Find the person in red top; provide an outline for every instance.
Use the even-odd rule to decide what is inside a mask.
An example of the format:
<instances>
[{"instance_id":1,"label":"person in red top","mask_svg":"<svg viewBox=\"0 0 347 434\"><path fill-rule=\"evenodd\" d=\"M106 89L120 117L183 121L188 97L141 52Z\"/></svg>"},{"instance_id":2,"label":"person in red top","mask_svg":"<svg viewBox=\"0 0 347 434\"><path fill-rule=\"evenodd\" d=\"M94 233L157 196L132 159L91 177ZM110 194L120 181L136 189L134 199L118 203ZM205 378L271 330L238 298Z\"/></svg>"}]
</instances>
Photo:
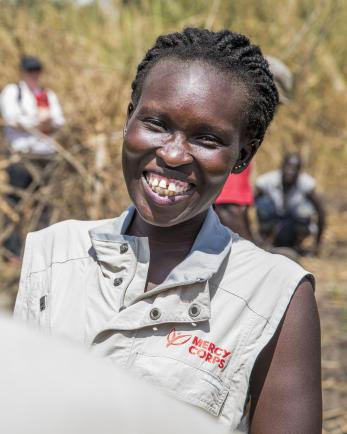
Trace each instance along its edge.
<instances>
[{"instance_id":1,"label":"person in red top","mask_svg":"<svg viewBox=\"0 0 347 434\"><path fill-rule=\"evenodd\" d=\"M230 174L219 196L215 202L215 209L222 223L229 228L243 237L249 240L254 241L250 225L248 213L249 207L254 204L254 199L252 189L250 182L250 176L251 166L245 168L241 167L235 168L232 174ZM293 75L286 65L278 59L271 56L266 56L279 96L279 104L289 104L293 85Z\"/></svg>"},{"instance_id":2,"label":"person in red top","mask_svg":"<svg viewBox=\"0 0 347 434\"><path fill-rule=\"evenodd\" d=\"M248 209L254 202L254 198L252 188L250 182L250 178L251 166L249 165L240 173L234 173L230 174L220 194L215 201L215 210L223 224L239 234L246 239L253 240L248 214Z\"/></svg>"}]
</instances>

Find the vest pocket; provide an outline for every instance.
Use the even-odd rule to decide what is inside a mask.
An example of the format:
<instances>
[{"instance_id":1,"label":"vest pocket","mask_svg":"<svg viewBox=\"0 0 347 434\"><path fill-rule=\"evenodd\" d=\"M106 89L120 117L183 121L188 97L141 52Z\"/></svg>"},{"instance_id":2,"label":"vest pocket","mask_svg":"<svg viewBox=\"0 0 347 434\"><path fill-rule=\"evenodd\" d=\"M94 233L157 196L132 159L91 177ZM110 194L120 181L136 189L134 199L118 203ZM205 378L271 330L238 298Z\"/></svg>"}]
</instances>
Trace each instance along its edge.
<instances>
[{"instance_id":1,"label":"vest pocket","mask_svg":"<svg viewBox=\"0 0 347 434\"><path fill-rule=\"evenodd\" d=\"M50 298L50 293L46 290L46 286L44 282L43 276L37 275L32 275L30 278L30 292L28 298L28 319L33 322L37 324L40 328L49 328Z\"/></svg>"},{"instance_id":2,"label":"vest pocket","mask_svg":"<svg viewBox=\"0 0 347 434\"><path fill-rule=\"evenodd\" d=\"M133 372L140 377L165 391L176 398L198 407L202 408L215 416L218 416L228 393L227 389L219 379L213 375L203 370L191 366L179 360L167 357L145 354L136 352L130 363L130 367Z\"/></svg>"}]
</instances>

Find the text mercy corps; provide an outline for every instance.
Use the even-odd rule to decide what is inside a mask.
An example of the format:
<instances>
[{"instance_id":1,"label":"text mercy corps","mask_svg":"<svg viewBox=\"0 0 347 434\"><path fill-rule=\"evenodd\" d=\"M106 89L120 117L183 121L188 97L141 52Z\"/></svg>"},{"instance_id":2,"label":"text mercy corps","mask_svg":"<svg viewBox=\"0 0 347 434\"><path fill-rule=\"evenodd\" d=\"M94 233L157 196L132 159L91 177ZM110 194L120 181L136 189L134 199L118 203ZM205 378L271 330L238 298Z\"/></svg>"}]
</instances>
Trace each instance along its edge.
<instances>
[{"instance_id":1,"label":"text mercy corps","mask_svg":"<svg viewBox=\"0 0 347 434\"><path fill-rule=\"evenodd\" d=\"M191 355L196 356L204 360L209 363L213 364L217 364L220 369L224 368L226 360L231 354L231 352L214 344L214 343L189 334L183 334L177 333L174 327L167 336L167 342L166 346L168 347L172 345L177 346L187 344L189 341L190 343L188 351Z\"/></svg>"}]
</instances>

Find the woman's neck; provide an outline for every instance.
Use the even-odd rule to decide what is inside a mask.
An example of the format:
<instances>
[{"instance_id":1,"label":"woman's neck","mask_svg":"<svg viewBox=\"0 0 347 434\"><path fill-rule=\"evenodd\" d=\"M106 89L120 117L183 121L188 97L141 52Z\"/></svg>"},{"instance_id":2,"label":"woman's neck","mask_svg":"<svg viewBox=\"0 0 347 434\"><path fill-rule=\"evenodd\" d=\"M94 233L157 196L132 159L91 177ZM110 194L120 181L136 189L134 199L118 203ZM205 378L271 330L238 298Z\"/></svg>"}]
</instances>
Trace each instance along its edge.
<instances>
[{"instance_id":1,"label":"woman's neck","mask_svg":"<svg viewBox=\"0 0 347 434\"><path fill-rule=\"evenodd\" d=\"M172 245L183 244L192 244L197 236L204 221L208 211L206 211L196 216L190 220L180 223L174 226L167 227L163 227L152 225L143 220L136 210L132 221L127 231L127 234L139 237L147 237L151 243L168 243Z\"/></svg>"}]
</instances>

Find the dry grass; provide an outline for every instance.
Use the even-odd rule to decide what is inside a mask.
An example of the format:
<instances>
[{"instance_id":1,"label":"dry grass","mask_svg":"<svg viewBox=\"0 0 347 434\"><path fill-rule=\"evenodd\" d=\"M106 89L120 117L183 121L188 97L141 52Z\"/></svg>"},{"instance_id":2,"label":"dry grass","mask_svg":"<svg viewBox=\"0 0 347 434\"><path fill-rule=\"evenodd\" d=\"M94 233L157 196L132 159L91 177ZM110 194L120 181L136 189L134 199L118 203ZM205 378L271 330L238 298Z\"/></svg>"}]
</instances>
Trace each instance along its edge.
<instances>
[{"instance_id":1,"label":"dry grass","mask_svg":"<svg viewBox=\"0 0 347 434\"><path fill-rule=\"evenodd\" d=\"M7 189L4 169L9 162L3 155L0 159L0 225L4 236L4 213L13 224L19 223L23 233L35 228L38 207L47 202L53 209L52 222L68 218L90 219L114 216L129 203L122 179L120 155L123 122L129 97L130 85L137 64L158 34L178 30L186 26L205 26L215 30L225 27L246 34L267 53L283 59L295 74L295 87L292 104L280 108L257 158L256 172L261 173L277 166L286 150L301 150L308 171L317 178L319 188L332 208L323 254L320 259L306 261L305 265L318 274L318 291L323 327L323 356L325 403L325 432L333 434L347 433L346 356L346 345L343 332L347 325L345 264L347 257L346 213L347 197L342 189L347 175L347 131L345 117L347 110L347 43L347 3L343 0L224 0L167 1L161 0L103 1L104 10L94 5L78 8L68 1L55 2L32 0L0 1L0 87L18 80L17 62L23 52L38 54L46 65L45 83L58 93L69 124L57 139L62 146L49 183L37 194L26 194L20 208L8 209L4 195ZM1 277L0 304L8 307L12 305L19 269L0 262Z\"/></svg>"}]
</instances>

